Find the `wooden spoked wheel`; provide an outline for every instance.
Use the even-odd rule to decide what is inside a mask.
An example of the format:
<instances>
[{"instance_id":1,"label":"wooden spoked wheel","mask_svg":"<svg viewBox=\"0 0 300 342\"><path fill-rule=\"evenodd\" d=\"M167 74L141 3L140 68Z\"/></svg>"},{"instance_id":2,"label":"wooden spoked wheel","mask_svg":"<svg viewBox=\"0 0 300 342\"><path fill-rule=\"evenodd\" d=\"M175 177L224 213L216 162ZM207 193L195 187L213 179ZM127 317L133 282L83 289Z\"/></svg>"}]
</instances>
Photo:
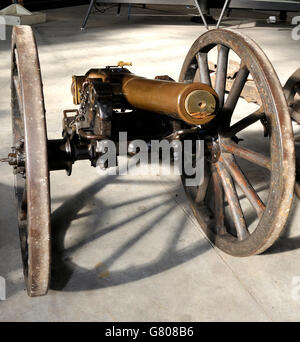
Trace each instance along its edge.
<instances>
[{"instance_id":1,"label":"wooden spoked wheel","mask_svg":"<svg viewBox=\"0 0 300 342\"><path fill-rule=\"evenodd\" d=\"M14 160L15 186L16 197L18 202L18 218L24 275L29 296L38 296L46 294L49 286L50 268L50 199L48 161L47 152L47 140L43 92L38 54L34 37L31 28L27 26L17 26L13 28L12 41L12 71L11 75L12 105L13 150L11 156Z\"/></svg>"},{"instance_id":2,"label":"wooden spoked wheel","mask_svg":"<svg viewBox=\"0 0 300 342\"><path fill-rule=\"evenodd\" d=\"M293 73L287 81L283 88L284 93L286 98L290 114L293 121L300 125L300 68ZM295 193L300 200L300 160L296 157L296 176ZM298 129L297 130L298 132L294 134L294 140L296 144L296 150L297 152L297 147L300 141L300 135Z\"/></svg>"},{"instance_id":3,"label":"wooden spoked wheel","mask_svg":"<svg viewBox=\"0 0 300 342\"><path fill-rule=\"evenodd\" d=\"M271 246L279 236L286 223L293 199L295 176L295 159L292 127L286 101L279 81L271 64L263 52L253 41L241 34L230 30L221 29L208 31L196 40L186 57L180 76L180 82L192 82L196 80L211 85L219 95L221 107L216 119L204 127L208 133L205 139L205 172L203 184L196 186L186 186L187 175L181 178L194 213L201 227L211 242L226 253L236 256L248 256L261 253ZM248 83L253 81L260 98L256 104L245 102L244 90ZM232 82L228 92L228 62L232 55L239 64L239 69ZM216 56L216 67L215 76L210 73L208 60L212 57Z\"/></svg>"}]
</instances>

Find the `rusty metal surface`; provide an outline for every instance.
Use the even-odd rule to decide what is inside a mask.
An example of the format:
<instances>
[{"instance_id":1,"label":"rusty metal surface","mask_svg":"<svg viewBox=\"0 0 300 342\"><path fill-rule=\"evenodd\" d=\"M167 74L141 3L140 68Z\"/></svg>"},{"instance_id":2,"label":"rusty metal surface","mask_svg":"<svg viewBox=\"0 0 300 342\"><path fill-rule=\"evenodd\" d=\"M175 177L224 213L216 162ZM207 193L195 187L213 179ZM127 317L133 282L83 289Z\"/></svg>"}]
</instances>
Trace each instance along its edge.
<instances>
[{"instance_id":1,"label":"rusty metal surface","mask_svg":"<svg viewBox=\"0 0 300 342\"><path fill-rule=\"evenodd\" d=\"M17 184L16 193L19 200L19 223L25 278L29 296L39 296L47 293L50 275L50 200L49 177L47 157L47 141L44 103L39 61L35 41L32 30L29 26L17 26L13 28L12 39L12 117L14 145L22 138L24 139L25 167L26 182L22 174L17 173Z\"/></svg>"},{"instance_id":2,"label":"rusty metal surface","mask_svg":"<svg viewBox=\"0 0 300 342\"><path fill-rule=\"evenodd\" d=\"M193 211L202 228L210 240L218 247L227 253L237 256L245 256L262 253L274 243L285 226L291 206L294 191L295 177L295 158L292 126L285 98L281 85L271 64L260 48L250 38L231 30L220 29L209 31L197 39L190 50L183 65L179 81L193 82L198 73L201 82L211 83L207 54L213 48L219 45L227 47L218 49L223 52L218 59L221 64L220 69L216 68L216 76L212 83L218 89L218 95L223 97L225 89L229 93L224 105L220 110L217 121L203 127L211 131L212 139L206 139L206 164L210 165L206 169L211 170L207 176L214 186L200 186L196 192L189 187L185 187ZM246 97L243 93L248 81L244 67L252 77L256 90L260 97L261 109L256 112L245 117L231 126L231 120L238 97ZM266 172L270 172L270 181L267 200L263 203L240 167L234 156L250 161L254 165L265 168ZM269 145L270 155L266 156L247 147L247 140L240 144L236 134L247 129L250 125L259 120L263 121L262 129L267 137L265 143ZM239 201L234 189L236 183L249 201L257 218L257 225L248 235ZM241 59L239 70L228 70L228 48L234 51ZM231 221L235 230L234 234L224 222L225 208L229 204L227 218ZM232 86L228 87L228 79L232 80ZM198 198L204 199L200 204L196 199Z\"/></svg>"}]
</instances>

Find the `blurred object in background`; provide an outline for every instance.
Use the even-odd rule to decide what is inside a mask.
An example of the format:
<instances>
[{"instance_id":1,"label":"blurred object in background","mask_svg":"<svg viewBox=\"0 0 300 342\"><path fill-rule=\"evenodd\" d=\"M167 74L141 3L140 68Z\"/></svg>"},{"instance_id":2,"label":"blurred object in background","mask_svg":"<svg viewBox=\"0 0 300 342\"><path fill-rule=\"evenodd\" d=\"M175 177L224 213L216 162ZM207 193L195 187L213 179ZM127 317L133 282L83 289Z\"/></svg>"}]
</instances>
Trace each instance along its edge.
<instances>
[{"instance_id":1,"label":"blurred object in background","mask_svg":"<svg viewBox=\"0 0 300 342\"><path fill-rule=\"evenodd\" d=\"M30 25L35 24L42 23L46 22L46 15L45 13L37 12L31 12L22 6L23 4L23 0L22 1L18 0L13 0L11 5L10 5L6 7L0 11L0 16L4 21L6 25L14 26L15 25Z\"/></svg>"}]
</instances>

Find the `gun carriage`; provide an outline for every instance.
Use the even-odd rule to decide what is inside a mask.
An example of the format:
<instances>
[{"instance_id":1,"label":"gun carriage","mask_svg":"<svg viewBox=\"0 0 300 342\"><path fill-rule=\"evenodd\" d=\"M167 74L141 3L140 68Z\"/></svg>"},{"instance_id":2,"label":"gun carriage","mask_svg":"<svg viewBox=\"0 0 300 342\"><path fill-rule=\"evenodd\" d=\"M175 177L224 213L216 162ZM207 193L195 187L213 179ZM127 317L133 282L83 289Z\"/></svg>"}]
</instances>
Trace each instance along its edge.
<instances>
[{"instance_id":1,"label":"gun carriage","mask_svg":"<svg viewBox=\"0 0 300 342\"><path fill-rule=\"evenodd\" d=\"M18 219L24 272L28 294L33 297L46 294L49 286L51 258L50 243L51 233L49 171L64 170L71 176L72 166L77 160L89 160L94 167L103 153L98 142L109 139L117 142L119 132L127 132L129 142L139 138L149 142L155 139L204 141L204 180L199 186L188 186L185 181L189 176L183 173L182 180L186 194L199 225L213 244L230 255L243 257L261 253L274 243L285 226L292 203L295 184L295 155L294 138L291 120L299 121L298 103L299 75L294 75L283 89L269 60L258 46L249 38L232 30L220 29L208 31L197 39L186 56L178 83L165 76L160 76L153 80L133 75L123 62L117 66L89 70L84 76L72 76L72 92L74 103L79 108L63 111L63 133L61 139L47 140L43 89L37 47L31 27L19 26L13 28L12 43L12 69L11 74L13 147L5 161L12 165L15 176L15 189L18 206ZM268 184L262 196L246 173L248 167ZM256 138L265 138L263 151L255 150ZM241 202L245 200L250 203L251 221ZM233 53L238 59L234 73L229 59ZM249 106L245 113L237 108L239 99L243 99L245 107ZM211 52L216 55L216 63L212 65L209 61ZM252 126L251 135L246 133Z\"/></svg>"}]
</instances>

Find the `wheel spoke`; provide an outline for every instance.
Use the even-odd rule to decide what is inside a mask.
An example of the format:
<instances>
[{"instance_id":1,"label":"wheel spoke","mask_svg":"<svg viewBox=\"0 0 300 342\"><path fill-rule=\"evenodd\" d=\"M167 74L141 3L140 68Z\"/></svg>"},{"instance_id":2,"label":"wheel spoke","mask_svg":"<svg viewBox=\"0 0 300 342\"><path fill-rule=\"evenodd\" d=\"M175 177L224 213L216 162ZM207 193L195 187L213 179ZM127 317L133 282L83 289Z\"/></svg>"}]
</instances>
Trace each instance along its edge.
<instances>
[{"instance_id":1,"label":"wheel spoke","mask_svg":"<svg viewBox=\"0 0 300 342\"><path fill-rule=\"evenodd\" d=\"M217 64L216 77L216 82L215 89L219 97L219 102L220 108L222 108L224 103L224 99L226 84L227 71L228 63L229 48L225 46L221 45L219 49Z\"/></svg>"},{"instance_id":2,"label":"wheel spoke","mask_svg":"<svg viewBox=\"0 0 300 342\"><path fill-rule=\"evenodd\" d=\"M265 113L263 112L261 108L255 112L247 116L236 123L232 126L230 128L226 129L221 133L223 137L232 137L241 131L253 124L259 120L263 119L265 117Z\"/></svg>"},{"instance_id":3,"label":"wheel spoke","mask_svg":"<svg viewBox=\"0 0 300 342\"><path fill-rule=\"evenodd\" d=\"M225 140L227 141L225 143L223 140L222 145L223 149L237 156L249 161L250 162L270 170L271 168L271 162L270 158L246 148L240 146L232 141Z\"/></svg>"},{"instance_id":4,"label":"wheel spoke","mask_svg":"<svg viewBox=\"0 0 300 342\"><path fill-rule=\"evenodd\" d=\"M230 124L231 118L239 98L241 94L248 77L249 73L248 68L244 65L242 65L239 70L236 77L228 96L224 105L222 114L223 116L222 120L225 127L228 127Z\"/></svg>"},{"instance_id":5,"label":"wheel spoke","mask_svg":"<svg viewBox=\"0 0 300 342\"><path fill-rule=\"evenodd\" d=\"M249 236L249 233L246 224L245 220L235 187L235 186L230 175L221 162L220 161L216 164L216 168L221 180L223 187L229 206L235 226L237 234L238 240L243 240Z\"/></svg>"},{"instance_id":6,"label":"wheel spoke","mask_svg":"<svg viewBox=\"0 0 300 342\"><path fill-rule=\"evenodd\" d=\"M22 200L21 205L20 203L19 216L19 220L22 221L27 220L27 191L26 186L23 191Z\"/></svg>"},{"instance_id":7,"label":"wheel spoke","mask_svg":"<svg viewBox=\"0 0 300 342\"><path fill-rule=\"evenodd\" d=\"M222 160L225 166L235 181L241 189L255 210L259 218L261 217L265 209L265 205L264 204L252 186L232 155L227 153L226 155L224 152Z\"/></svg>"},{"instance_id":8,"label":"wheel spoke","mask_svg":"<svg viewBox=\"0 0 300 342\"><path fill-rule=\"evenodd\" d=\"M198 64L200 77L200 82L201 82L210 86L211 86L211 82L210 73L208 65L208 58L207 53L203 53L199 52L196 56Z\"/></svg>"},{"instance_id":9,"label":"wheel spoke","mask_svg":"<svg viewBox=\"0 0 300 342\"><path fill-rule=\"evenodd\" d=\"M224 223L224 194L221 182L217 172L216 168L213 164L211 170L212 176L214 193L215 213L214 212L216 219L216 230L218 234L224 234L226 233L226 229Z\"/></svg>"},{"instance_id":10,"label":"wheel spoke","mask_svg":"<svg viewBox=\"0 0 300 342\"><path fill-rule=\"evenodd\" d=\"M205 163L204 166L204 176L203 183L198 187L197 192L195 199L195 202L198 204L202 202L205 198L207 191L210 179L210 174L207 163Z\"/></svg>"}]
</instances>

